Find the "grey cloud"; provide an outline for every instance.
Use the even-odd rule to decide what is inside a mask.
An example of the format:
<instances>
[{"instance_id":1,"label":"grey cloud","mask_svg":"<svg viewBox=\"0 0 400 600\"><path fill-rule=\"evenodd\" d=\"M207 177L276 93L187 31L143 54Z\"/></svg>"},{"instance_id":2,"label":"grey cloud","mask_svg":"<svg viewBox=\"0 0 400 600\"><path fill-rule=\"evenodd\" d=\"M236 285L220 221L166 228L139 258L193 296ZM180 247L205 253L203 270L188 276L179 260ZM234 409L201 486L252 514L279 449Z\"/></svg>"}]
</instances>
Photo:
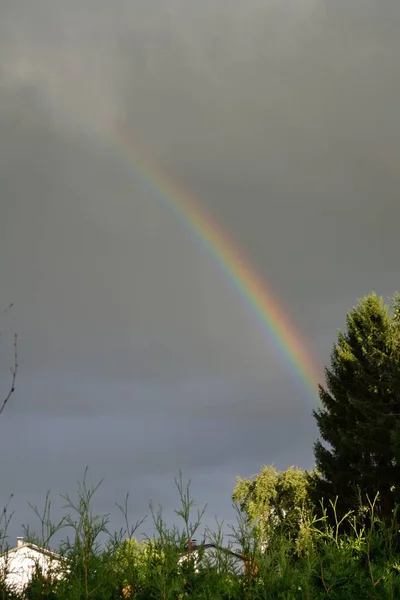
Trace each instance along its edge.
<instances>
[{"instance_id":1,"label":"grey cloud","mask_svg":"<svg viewBox=\"0 0 400 600\"><path fill-rule=\"evenodd\" d=\"M195 197L247 256L291 320L322 373L338 328L344 328L346 310L372 288L388 298L398 286L398 252L400 123L398 117L400 91L398 78L400 5L393 0L368 0L194 1L76 2L0 0L0 232L2 305L16 304L3 318L0 350L1 390L7 390L13 330L20 334L20 373L16 393L1 420L2 494L14 490L22 521L29 518L22 500L40 497L47 488L69 491L88 463L95 477L107 477L97 502L101 510L113 510L113 503L133 487L137 500L131 514L142 517L150 497L163 504L170 519L177 504L172 479L180 467L192 480L201 503L210 501L212 513L231 518L230 497L236 474L251 475L263 464L312 466L312 444L317 434L310 412L316 404L248 302L243 299L162 198L144 179L130 157L111 143L107 130L118 130L140 150L144 149Z\"/></svg>"}]
</instances>

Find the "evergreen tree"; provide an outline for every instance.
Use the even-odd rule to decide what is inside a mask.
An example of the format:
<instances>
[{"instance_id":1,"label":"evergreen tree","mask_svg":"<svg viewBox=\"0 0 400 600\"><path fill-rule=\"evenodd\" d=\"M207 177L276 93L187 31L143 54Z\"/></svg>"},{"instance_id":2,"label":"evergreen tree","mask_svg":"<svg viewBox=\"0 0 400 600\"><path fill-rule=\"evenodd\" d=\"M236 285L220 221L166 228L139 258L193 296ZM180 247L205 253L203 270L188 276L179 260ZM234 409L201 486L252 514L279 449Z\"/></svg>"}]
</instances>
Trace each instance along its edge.
<instances>
[{"instance_id":1,"label":"evergreen tree","mask_svg":"<svg viewBox=\"0 0 400 600\"><path fill-rule=\"evenodd\" d=\"M317 469L322 477L316 480L315 496L324 497L326 506L329 499L334 500L338 496L337 505L339 516L358 507L359 491L365 503L366 495L373 501L378 491L377 510L380 517L386 520L391 518L393 509L400 499L400 347L399 343L400 303L399 294L393 300L393 317L382 299L373 294L362 299L347 315L347 332L339 334L331 356L330 369L326 368L326 389L319 387L319 396L323 407L313 412L323 441L329 443L329 448L317 441L314 448Z\"/></svg>"}]
</instances>

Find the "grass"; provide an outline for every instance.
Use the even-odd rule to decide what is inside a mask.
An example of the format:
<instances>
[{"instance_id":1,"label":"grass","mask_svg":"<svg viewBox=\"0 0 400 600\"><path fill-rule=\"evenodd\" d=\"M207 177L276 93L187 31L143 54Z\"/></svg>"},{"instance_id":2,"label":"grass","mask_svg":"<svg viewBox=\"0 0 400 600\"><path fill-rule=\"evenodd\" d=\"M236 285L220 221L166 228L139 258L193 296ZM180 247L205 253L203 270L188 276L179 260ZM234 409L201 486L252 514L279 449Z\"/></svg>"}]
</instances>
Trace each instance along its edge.
<instances>
[{"instance_id":1,"label":"grass","mask_svg":"<svg viewBox=\"0 0 400 600\"><path fill-rule=\"evenodd\" d=\"M350 513L340 521L328 522L326 510L319 519L310 511L301 513L299 527L295 536L283 528L270 530L266 548L262 546L254 529L238 510L237 526L232 527L229 546L246 555L249 559L245 573L239 570L232 554L222 547L222 527L218 524L215 532L206 529L205 541L214 545L212 561L208 555L196 563L196 555L192 553L184 563L179 563L189 539L193 539L199 529L205 508L193 516L194 503L190 495L190 483L184 487L180 474L176 481L181 506L176 512L181 526L166 527L161 508L150 506L154 527L154 535L140 543L135 540L135 533L143 521L130 525L128 517L128 496L119 508L124 516L125 525L120 531L111 533L108 528L110 515L96 515L92 509L93 498L101 484L88 486L86 470L83 481L79 486L76 500L64 495L66 515L56 523L51 522L51 499L47 496L43 511L31 506L40 521L39 535L25 529L26 539L49 550L54 535L64 530L68 533L56 551L63 559L45 578L38 568L30 585L19 595L5 584L9 564L5 564L0 576L0 600L130 600L182 600L186 598L210 600L320 600L324 599L339 600L359 599L392 600L400 598L400 550L397 543L399 529L396 514L389 525L379 522L374 513L375 501L370 501L367 513ZM6 552L7 529L11 516L7 505L0 518L0 552Z\"/></svg>"}]
</instances>

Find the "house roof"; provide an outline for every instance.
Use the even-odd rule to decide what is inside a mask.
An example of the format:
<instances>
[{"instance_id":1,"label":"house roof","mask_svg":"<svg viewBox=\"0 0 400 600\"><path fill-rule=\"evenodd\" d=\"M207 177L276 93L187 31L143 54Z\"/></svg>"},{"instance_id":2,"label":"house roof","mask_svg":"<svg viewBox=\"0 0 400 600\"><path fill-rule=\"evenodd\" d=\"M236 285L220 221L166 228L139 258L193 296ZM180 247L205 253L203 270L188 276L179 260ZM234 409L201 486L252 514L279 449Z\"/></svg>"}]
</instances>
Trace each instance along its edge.
<instances>
[{"instance_id":1,"label":"house roof","mask_svg":"<svg viewBox=\"0 0 400 600\"><path fill-rule=\"evenodd\" d=\"M186 546L185 546L183 555L189 554L192 552L198 551L204 549L212 548L216 550L219 550L225 553L240 559L245 560L245 556L242 554L234 551L228 548L223 547L212 543L204 543L197 545L194 541Z\"/></svg>"},{"instance_id":2,"label":"house roof","mask_svg":"<svg viewBox=\"0 0 400 600\"><path fill-rule=\"evenodd\" d=\"M52 551L45 548L40 547L30 542L25 542L20 544L19 542L17 546L8 549L0 555L2 557L7 555L9 556L18 552L23 548L27 548L50 558L57 559L61 559L60 555Z\"/></svg>"},{"instance_id":3,"label":"house roof","mask_svg":"<svg viewBox=\"0 0 400 600\"><path fill-rule=\"evenodd\" d=\"M250 573L254 573L258 572L257 559L254 564L253 559L249 556L243 553L239 552L211 543L205 543L198 545L193 539L185 548L185 550L181 556L180 561L185 559L189 559L192 554L198 554L199 551L210 549L214 549L218 551L222 551L226 555L230 556L237 561L239 560L243 566L244 572L249 571Z\"/></svg>"}]
</instances>

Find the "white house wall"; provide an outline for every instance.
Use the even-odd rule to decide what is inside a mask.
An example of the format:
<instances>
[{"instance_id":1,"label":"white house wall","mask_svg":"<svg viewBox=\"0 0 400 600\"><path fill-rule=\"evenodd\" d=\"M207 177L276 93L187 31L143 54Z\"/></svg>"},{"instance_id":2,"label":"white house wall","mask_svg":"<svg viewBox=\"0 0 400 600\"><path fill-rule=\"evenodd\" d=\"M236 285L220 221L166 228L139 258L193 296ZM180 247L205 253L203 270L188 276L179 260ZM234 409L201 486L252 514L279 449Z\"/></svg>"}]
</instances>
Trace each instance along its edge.
<instances>
[{"instance_id":1,"label":"white house wall","mask_svg":"<svg viewBox=\"0 0 400 600\"><path fill-rule=\"evenodd\" d=\"M60 561L39 551L37 551L28 546L23 546L16 549L10 550L7 555L0 557L0 573L7 573L4 580L5 584L19 593L23 590L30 581L38 566L45 577L51 572L60 568Z\"/></svg>"}]
</instances>

